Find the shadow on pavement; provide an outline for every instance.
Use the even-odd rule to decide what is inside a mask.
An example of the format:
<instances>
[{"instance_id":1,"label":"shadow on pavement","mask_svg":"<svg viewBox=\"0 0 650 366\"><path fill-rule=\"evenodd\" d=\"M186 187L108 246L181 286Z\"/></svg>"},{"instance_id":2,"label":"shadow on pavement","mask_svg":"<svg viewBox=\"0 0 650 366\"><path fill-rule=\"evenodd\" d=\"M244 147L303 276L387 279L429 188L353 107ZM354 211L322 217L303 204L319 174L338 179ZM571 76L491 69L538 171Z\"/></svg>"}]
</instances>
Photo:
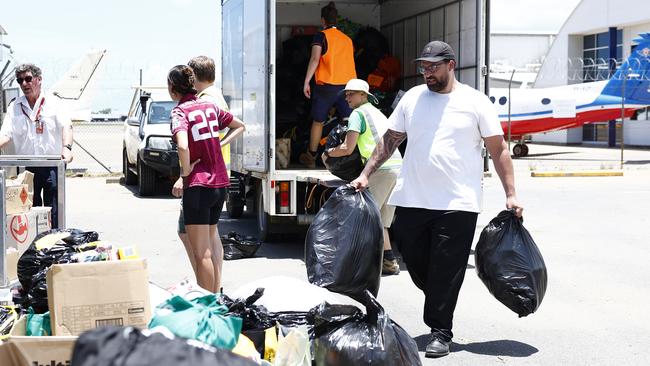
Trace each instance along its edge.
<instances>
[{"instance_id":1,"label":"shadow on pavement","mask_svg":"<svg viewBox=\"0 0 650 366\"><path fill-rule=\"evenodd\" d=\"M650 164L650 160L639 160L633 161L625 160L624 163L624 165L639 165Z\"/></svg>"},{"instance_id":2,"label":"shadow on pavement","mask_svg":"<svg viewBox=\"0 0 650 366\"><path fill-rule=\"evenodd\" d=\"M172 182L162 180L157 182L155 191L154 195L146 197L140 196L138 192L138 185L125 185L123 178L120 181L120 185L132 193L134 197L141 199L177 199L176 197L172 196L171 192L173 184Z\"/></svg>"},{"instance_id":3,"label":"shadow on pavement","mask_svg":"<svg viewBox=\"0 0 650 366\"><path fill-rule=\"evenodd\" d=\"M539 157L550 156L561 155L570 154L574 154L578 152L572 152L566 151L568 152L557 152L545 153L529 154L524 157L515 157L520 160L534 159Z\"/></svg>"},{"instance_id":4,"label":"shadow on pavement","mask_svg":"<svg viewBox=\"0 0 650 366\"><path fill-rule=\"evenodd\" d=\"M538 349L525 343L511 340L497 340L493 341L479 342L464 344L452 343L451 348L451 353L464 351L476 354L492 356L523 357L528 357L538 352ZM430 334L424 334L415 338L419 351L424 352L427 344L430 339Z\"/></svg>"},{"instance_id":5,"label":"shadow on pavement","mask_svg":"<svg viewBox=\"0 0 650 366\"><path fill-rule=\"evenodd\" d=\"M255 255L255 258L282 259L295 259L304 260L304 235L298 234L285 234L280 237L274 238L273 242L264 242ZM251 236L255 237L257 234L256 219L252 213L245 213L241 218L235 219L231 219L227 213L223 212L218 225L219 235L225 235L232 231L244 236Z\"/></svg>"}]
</instances>

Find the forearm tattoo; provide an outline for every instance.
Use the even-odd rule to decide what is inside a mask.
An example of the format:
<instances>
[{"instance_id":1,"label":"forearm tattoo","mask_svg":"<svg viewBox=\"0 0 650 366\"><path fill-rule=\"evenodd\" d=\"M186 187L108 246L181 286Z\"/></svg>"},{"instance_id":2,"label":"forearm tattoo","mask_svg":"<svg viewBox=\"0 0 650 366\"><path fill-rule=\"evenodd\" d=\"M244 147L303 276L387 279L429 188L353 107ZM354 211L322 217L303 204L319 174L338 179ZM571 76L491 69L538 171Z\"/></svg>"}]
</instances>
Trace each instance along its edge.
<instances>
[{"instance_id":1,"label":"forearm tattoo","mask_svg":"<svg viewBox=\"0 0 650 366\"><path fill-rule=\"evenodd\" d=\"M406 133L394 131L389 129L380 140L367 163L363 171L368 177L371 175L389 159L402 142L406 139L407 135Z\"/></svg>"}]
</instances>

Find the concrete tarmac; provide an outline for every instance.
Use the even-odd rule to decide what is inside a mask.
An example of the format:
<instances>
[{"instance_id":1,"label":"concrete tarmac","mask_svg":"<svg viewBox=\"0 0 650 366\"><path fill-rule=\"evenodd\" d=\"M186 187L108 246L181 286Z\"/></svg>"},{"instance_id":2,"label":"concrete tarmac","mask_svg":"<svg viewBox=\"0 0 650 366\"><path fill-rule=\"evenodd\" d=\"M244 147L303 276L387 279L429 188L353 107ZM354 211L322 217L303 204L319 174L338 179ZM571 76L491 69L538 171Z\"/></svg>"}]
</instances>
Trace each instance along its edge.
<instances>
[{"instance_id":1,"label":"concrete tarmac","mask_svg":"<svg viewBox=\"0 0 650 366\"><path fill-rule=\"evenodd\" d=\"M631 163L623 177L534 178L529 175L531 161L548 169L563 167L598 169L601 162L617 163L617 150L595 148L531 145L531 154L547 154L515 161L518 198L525 207L524 223L541 250L548 269L548 290L537 313L521 319L491 296L476 274L473 255L469 260L466 276L455 314L454 341L451 355L440 359L423 359L427 365L644 365L650 361L650 315L647 309L650 301L650 252L648 245L650 222L647 212L650 202L650 150L630 152ZM170 197L165 186L155 198L139 198L132 187L106 183L104 178L72 178L67 180L67 211L68 227L99 231L102 238L118 245L135 245L148 260L151 280L163 286L168 286L193 275L184 250L176 235L179 201ZM306 270L303 262L304 238L295 235L274 243L264 243L256 258L225 262L223 285L226 293L250 281L275 275L283 275L306 280ZM379 299L390 316L415 338L422 352L428 340L428 330L422 321L423 294L412 284L406 268L402 266L402 274L382 278ZM481 230L504 206L505 200L500 181L495 174L484 181L483 211L479 216L474 242ZM240 233L255 235L255 220L251 214L232 221L225 212L219 228L222 234L234 229Z\"/></svg>"}]
</instances>

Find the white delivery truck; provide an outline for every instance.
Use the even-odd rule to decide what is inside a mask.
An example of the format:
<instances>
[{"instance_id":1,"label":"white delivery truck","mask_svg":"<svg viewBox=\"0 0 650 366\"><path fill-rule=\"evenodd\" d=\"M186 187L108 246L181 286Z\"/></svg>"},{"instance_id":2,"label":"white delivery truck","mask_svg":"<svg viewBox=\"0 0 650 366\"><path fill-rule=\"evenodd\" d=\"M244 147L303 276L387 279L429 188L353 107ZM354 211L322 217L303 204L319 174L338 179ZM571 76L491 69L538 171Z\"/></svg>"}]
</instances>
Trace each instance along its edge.
<instances>
[{"instance_id":1,"label":"white delivery truck","mask_svg":"<svg viewBox=\"0 0 650 366\"><path fill-rule=\"evenodd\" d=\"M299 90L294 100L301 98L302 82L307 68L298 67L278 73L278 64L293 55L283 55L283 43L301 32L307 33L320 25L320 9L330 1L266 0L222 0L221 15L221 81L223 92L231 111L246 123L246 133L231 146L231 183L225 207L233 218L242 214L244 206L256 215L260 238L266 240L272 234L282 234L309 224L322 203L318 181L336 179L325 170L309 170L301 168L295 159L284 169L277 162L276 139L286 135L286 126L281 127L279 111L292 102L284 97L281 102L276 92L290 79L300 81ZM417 57L425 44L432 40L444 40L454 48L458 59L457 78L462 82L484 91L487 83L486 52L488 29L489 0L335 0L339 15L352 23L373 27L381 31L388 41L390 53L401 61L401 89L406 90L423 81L411 60ZM305 121L295 122L309 124L310 117Z\"/></svg>"}]
</instances>

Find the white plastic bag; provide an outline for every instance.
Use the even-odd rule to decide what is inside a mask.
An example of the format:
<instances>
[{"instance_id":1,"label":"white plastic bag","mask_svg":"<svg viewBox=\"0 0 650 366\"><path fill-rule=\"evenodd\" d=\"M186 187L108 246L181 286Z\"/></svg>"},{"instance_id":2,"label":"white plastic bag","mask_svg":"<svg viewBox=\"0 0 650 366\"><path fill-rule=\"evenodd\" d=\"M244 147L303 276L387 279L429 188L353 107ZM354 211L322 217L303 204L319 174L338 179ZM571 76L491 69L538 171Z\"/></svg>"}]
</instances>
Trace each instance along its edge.
<instances>
[{"instance_id":1,"label":"white plastic bag","mask_svg":"<svg viewBox=\"0 0 650 366\"><path fill-rule=\"evenodd\" d=\"M275 359L274 366L311 366L311 360L310 345L308 333L306 326L292 327L285 337L280 330L279 334L278 347Z\"/></svg>"}]
</instances>

